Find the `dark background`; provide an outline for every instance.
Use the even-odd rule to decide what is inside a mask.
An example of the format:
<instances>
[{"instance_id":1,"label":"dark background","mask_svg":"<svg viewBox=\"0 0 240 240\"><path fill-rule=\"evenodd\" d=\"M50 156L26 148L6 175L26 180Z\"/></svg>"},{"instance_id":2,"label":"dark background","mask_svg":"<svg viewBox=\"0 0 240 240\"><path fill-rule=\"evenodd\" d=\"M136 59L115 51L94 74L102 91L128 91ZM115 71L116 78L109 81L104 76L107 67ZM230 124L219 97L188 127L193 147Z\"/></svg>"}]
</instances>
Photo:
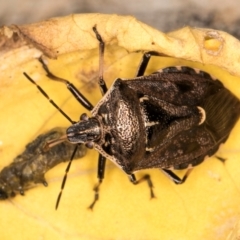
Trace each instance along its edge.
<instances>
[{"instance_id":1,"label":"dark background","mask_svg":"<svg viewBox=\"0 0 240 240\"><path fill-rule=\"evenodd\" d=\"M216 0L162 0L5 0L0 0L0 25L21 24L30 23L47 19L52 17L68 15L72 13L92 13L96 12L113 14L114 13L125 15L133 15L138 19L158 29L166 32L169 31L186 26L211 28L226 31L238 38L240 38L240 1L234 0L226 0L222 1Z\"/></svg>"}]
</instances>

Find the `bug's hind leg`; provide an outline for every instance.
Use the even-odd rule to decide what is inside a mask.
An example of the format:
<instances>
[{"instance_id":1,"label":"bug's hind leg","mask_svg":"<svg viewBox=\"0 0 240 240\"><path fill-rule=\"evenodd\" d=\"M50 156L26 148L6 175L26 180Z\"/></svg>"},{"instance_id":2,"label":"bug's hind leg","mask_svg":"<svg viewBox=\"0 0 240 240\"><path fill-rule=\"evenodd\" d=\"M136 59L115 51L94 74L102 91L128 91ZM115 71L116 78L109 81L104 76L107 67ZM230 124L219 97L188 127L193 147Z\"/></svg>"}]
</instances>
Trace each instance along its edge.
<instances>
[{"instance_id":1,"label":"bug's hind leg","mask_svg":"<svg viewBox=\"0 0 240 240\"><path fill-rule=\"evenodd\" d=\"M136 185L144 181L147 181L150 191L150 198L155 198L155 195L153 191L153 187L154 187L152 182L151 179L150 175L147 174L143 176L143 177L138 180L136 180L136 178L134 174L129 174L131 175L127 175L129 176L129 180L135 185Z\"/></svg>"},{"instance_id":2,"label":"bug's hind leg","mask_svg":"<svg viewBox=\"0 0 240 240\"><path fill-rule=\"evenodd\" d=\"M105 167L106 159L105 157L100 154L99 153L98 164L98 177L99 181L98 182L95 186L94 189L93 189L95 193L93 202L91 204L88 208L92 210L94 206L99 199L99 189L102 182L104 178Z\"/></svg>"},{"instance_id":3,"label":"bug's hind leg","mask_svg":"<svg viewBox=\"0 0 240 240\"><path fill-rule=\"evenodd\" d=\"M180 178L174 173L170 170L166 169L161 169L162 172L171 180L176 184L183 184L186 180L193 169L194 168L189 168L185 174L182 179Z\"/></svg>"}]
</instances>

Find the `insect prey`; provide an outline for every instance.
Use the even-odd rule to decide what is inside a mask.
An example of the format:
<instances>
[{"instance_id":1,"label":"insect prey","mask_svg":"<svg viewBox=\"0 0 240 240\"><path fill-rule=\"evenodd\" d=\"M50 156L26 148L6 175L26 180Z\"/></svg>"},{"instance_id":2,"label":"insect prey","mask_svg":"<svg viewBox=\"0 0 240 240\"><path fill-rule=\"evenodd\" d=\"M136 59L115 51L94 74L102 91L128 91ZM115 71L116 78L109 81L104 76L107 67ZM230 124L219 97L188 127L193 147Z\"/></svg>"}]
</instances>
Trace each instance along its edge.
<instances>
[{"instance_id":1,"label":"insect prey","mask_svg":"<svg viewBox=\"0 0 240 240\"><path fill-rule=\"evenodd\" d=\"M34 187L36 183L41 183L45 186L49 185L45 179L44 174L51 169L57 165L62 162L68 161L72 156L75 146L67 141L61 143L54 146L50 148L46 151L44 148L46 143L51 140L58 138L65 134L66 130L65 128L55 128L43 134L39 135L36 139L27 145L24 152L16 157L11 164L3 168L0 173L0 201L8 198L13 197L18 193L24 196L24 192L30 188ZM74 155L74 159L82 157L86 154L86 149L84 145L80 145Z\"/></svg>"}]
</instances>

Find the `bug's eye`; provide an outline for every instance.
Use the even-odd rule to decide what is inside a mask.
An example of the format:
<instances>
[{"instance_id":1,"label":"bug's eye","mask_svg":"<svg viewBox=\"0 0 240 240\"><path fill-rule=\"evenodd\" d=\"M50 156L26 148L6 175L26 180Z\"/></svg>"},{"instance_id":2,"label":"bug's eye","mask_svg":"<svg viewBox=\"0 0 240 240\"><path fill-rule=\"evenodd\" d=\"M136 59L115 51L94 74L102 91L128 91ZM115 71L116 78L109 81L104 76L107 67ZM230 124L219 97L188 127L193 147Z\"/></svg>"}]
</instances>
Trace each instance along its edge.
<instances>
[{"instance_id":1,"label":"bug's eye","mask_svg":"<svg viewBox=\"0 0 240 240\"><path fill-rule=\"evenodd\" d=\"M94 142L88 142L84 145L88 148L91 149L93 149L94 144L92 143Z\"/></svg>"},{"instance_id":2,"label":"bug's eye","mask_svg":"<svg viewBox=\"0 0 240 240\"><path fill-rule=\"evenodd\" d=\"M80 120L85 121L87 121L89 119L86 113L83 113L82 115L81 113Z\"/></svg>"}]
</instances>

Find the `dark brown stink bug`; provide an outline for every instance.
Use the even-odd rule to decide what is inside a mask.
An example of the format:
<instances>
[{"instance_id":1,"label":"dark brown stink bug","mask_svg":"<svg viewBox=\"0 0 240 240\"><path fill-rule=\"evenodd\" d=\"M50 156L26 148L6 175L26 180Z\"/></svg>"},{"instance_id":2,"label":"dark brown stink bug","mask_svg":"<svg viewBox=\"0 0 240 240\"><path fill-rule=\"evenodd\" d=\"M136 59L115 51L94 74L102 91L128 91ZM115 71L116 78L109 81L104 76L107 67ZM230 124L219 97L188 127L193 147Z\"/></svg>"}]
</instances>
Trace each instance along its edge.
<instances>
[{"instance_id":1,"label":"dark brown stink bug","mask_svg":"<svg viewBox=\"0 0 240 240\"><path fill-rule=\"evenodd\" d=\"M128 175L131 182L135 184L147 180L153 198L152 183L149 175L145 175L142 179L136 180L134 172L142 169L159 168L176 184L180 184L184 182L193 167L201 163L205 157L213 155L218 149L220 144L225 142L238 119L240 114L240 101L218 80L214 80L205 72L187 67L170 67L153 73L147 76L143 76L145 70L152 55L159 55L151 52L144 54L135 78L131 79L117 79L108 90L102 75L103 67L104 43L95 26L93 30L100 44L100 54L99 85L101 91L104 96L95 107L69 82L54 75L50 72L41 58L40 60L49 78L65 83L72 94L87 110L91 111L92 116L88 117L85 113L81 115L80 121L74 123L67 129L66 138L73 144L83 143L89 148L94 148L99 152L98 169L98 176L99 182L95 188L95 198L90 207L92 209L98 198L99 187L104 177L105 162L107 157L112 161ZM182 180L169 169L189 169ZM44 91L25 73L23 74L32 82L48 97ZM66 174L61 188L63 189L66 178ZM57 202L57 207L61 196L61 192Z\"/></svg>"}]
</instances>

